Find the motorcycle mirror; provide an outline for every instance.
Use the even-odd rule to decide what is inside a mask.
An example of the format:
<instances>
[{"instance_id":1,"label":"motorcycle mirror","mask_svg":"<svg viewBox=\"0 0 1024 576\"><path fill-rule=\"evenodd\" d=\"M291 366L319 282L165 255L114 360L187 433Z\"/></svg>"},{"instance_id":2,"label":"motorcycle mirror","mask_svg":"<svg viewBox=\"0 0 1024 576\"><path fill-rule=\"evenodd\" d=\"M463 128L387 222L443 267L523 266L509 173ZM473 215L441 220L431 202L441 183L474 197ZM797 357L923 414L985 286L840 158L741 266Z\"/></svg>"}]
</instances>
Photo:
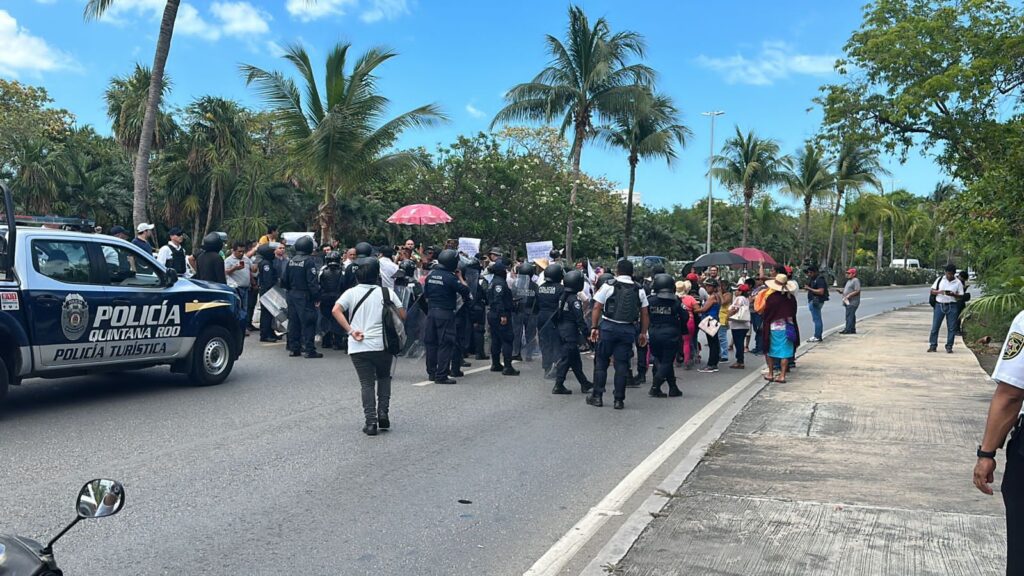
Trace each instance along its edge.
<instances>
[{"instance_id":1,"label":"motorcycle mirror","mask_svg":"<svg viewBox=\"0 0 1024 576\"><path fill-rule=\"evenodd\" d=\"M85 484L79 494L76 508L79 518L84 519L102 518L116 514L120 511L124 504L125 496L124 489L120 482L108 479L95 479Z\"/></svg>"}]
</instances>

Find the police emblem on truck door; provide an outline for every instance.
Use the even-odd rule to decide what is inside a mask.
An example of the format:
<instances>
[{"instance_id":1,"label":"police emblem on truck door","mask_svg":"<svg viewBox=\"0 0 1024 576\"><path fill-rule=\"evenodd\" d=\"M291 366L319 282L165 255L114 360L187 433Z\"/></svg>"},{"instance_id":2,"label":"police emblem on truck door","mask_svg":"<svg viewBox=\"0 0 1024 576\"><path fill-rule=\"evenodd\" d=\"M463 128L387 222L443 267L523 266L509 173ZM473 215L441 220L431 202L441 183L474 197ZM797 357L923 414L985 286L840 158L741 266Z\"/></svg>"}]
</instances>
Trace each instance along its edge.
<instances>
[{"instance_id":1,"label":"police emblem on truck door","mask_svg":"<svg viewBox=\"0 0 1024 576\"><path fill-rule=\"evenodd\" d=\"M61 324L63 333L66 338L71 341L75 341L81 338L88 328L89 316L89 311L87 302L81 295L74 293L70 293L65 297L61 314Z\"/></svg>"}]
</instances>

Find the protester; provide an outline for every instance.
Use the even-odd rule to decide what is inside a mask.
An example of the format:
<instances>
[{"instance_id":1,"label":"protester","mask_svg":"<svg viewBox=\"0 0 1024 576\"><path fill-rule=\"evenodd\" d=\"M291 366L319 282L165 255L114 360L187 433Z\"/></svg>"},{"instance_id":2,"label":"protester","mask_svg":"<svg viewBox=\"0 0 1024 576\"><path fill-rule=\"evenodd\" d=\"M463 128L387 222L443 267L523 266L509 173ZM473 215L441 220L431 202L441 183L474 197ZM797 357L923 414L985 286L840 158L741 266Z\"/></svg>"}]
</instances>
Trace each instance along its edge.
<instances>
[{"instance_id":1,"label":"protester","mask_svg":"<svg viewBox=\"0 0 1024 576\"><path fill-rule=\"evenodd\" d=\"M957 270L955 265L951 264L946 266L944 276L937 280L930 292L935 298L932 327L929 339L929 347L927 352L937 352L939 328L945 320L948 333L945 347L947 353L952 353L955 340L955 333L959 299L963 297L964 291L962 283L955 276Z\"/></svg>"},{"instance_id":2,"label":"protester","mask_svg":"<svg viewBox=\"0 0 1024 576\"><path fill-rule=\"evenodd\" d=\"M360 381L361 395L365 423L362 431L369 436L376 436L379 430L390 430L389 410L390 406L392 371L395 357L386 350L385 343L383 318L385 302L389 301L398 311L403 322L406 314L401 301L394 291L378 286L380 279L379 261L367 257L357 270L357 285L340 296L331 312L336 321L349 336L348 352Z\"/></svg>"},{"instance_id":3,"label":"protester","mask_svg":"<svg viewBox=\"0 0 1024 576\"><path fill-rule=\"evenodd\" d=\"M756 356L761 356L765 354L765 346L762 328L763 319L759 311L752 305L751 308L751 329L753 333L754 348L749 352ZM759 272L756 276L748 279L748 283L751 287L749 298L752 304L759 294L766 289L765 282L766 279L763 272Z\"/></svg>"},{"instance_id":4,"label":"protester","mask_svg":"<svg viewBox=\"0 0 1024 576\"><path fill-rule=\"evenodd\" d=\"M258 245L262 245L278 241L278 227L275 225L268 225L266 234L265 234L259 238Z\"/></svg>"},{"instance_id":5,"label":"protester","mask_svg":"<svg viewBox=\"0 0 1024 576\"><path fill-rule=\"evenodd\" d=\"M728 326L732 333L736 362L729 367L733 369L744 369L744 352L747 335L751 327L750 318L750 303L746 296L750 288L746 283L740 283L736 290L736 294L728 308Z\"/></svg>"},{"instance_id":6,"label":"protester","mask_svg":"<svg viewBox=\"0 0 1024 576\"><path fill-rule=\"evenodd\" d=\"M380 275L381 285L390 290L394 290L394 275L398 270L398 266L394 261L395 252L390 246L386 246L380 249L379 257Z\"/></svg>"},{"instance_id":7,"label":"protester","mask_svg":"<svg viewBox=\"0 0 1024 576\"><path fill-rule=\"evenodd\" d=\"M697 300L690 294L691 288L691 282L688 280L676 282L676 294L688 316L687 325L687 331L682 338L682 364L685 370L691 370L694 364L697 350L693 344L694 340L692 337L697 330L696 325L696 312L699 307Z\"/></svg>"},{"instance_id":8,"label":"protester","mask_svg":"<svg viewBox=\"0 0 1024 576\"><path fill-rule=\"evenodd\" d=\"M958 298L957 307L957 318L956 322L955 335L959 336L962 335L962 328L961 324L962 320L962 316L965 309L971 298L968 281L969 281L969 274L967 270L961 270L957 276L963 287L963 294Z\"/></svg>"},{"instance_id":9,"label":"protester","mask_svg":"<svg viewBox=\"0 0 1024 576\"><path fill-rule=\"evenodd\" d=\"M857 276L857 272L856 268L851 268L846 271L847 281L843 288L836 291L843 295L843 304L845 308L845 328L838 334L856 334L856 312L859 307L861 300L861 283Z\"/></svg>"},{"instance_id":10,"label":"protester","mask_svg":"<svg viewBox=\"0 0 1024 576\"><path fill-rule=\"evenodd\" d=\"M785 383L791 359L795 357L795 352L800 342L798 326L796 322L797 305L794 293L799 288L796 282L788 279L785 273L781 273L766 282L766 287L772 291L766 296L762 313L766 345L768 346L767 363L768 370L765 378L771 382ZM775 376L775 361L780 363L780 374Z\"/></svg>"},{"instance_id":11,"label":"protester","mask_svg":"<svg viewBox=\"0 0 1024 576\"><path fill-rule=\"evenodd\" d=\"M807 292L808 305L814 328L814 335L806 341L810 342L821 342L823 334L822 307L829 298L829 293L827 284L824 278L820 276L818 265L810 265L804 270L808 277L808 281L804 288Z\"/></svg>"},{"instance_id":12,"label":"protester","mask_svg":"<svg viewBox=\"0 0 1024 576\"><path fill-rule=\"evenodd\" d=\"M719 284L719 291L720 303L718 319L721 327L718 334L720 350L720 355L719 362L729 362L729 316L730 318L729 307L731 306L733 297L728 281L721 281Z\"/></svg>"},{"instance_id":13,"label":"protester","mask_svg":"<svg viewBox=\"0 0 1024 576\"><path fill-rule=\"evenodd\" d=\"M252 280L253 263L249 257L245 255L248 245L245 241L236 241L233 245L232 253L224 261L224 266L227 284L235 291L241 301L239 316L239 322L244 330L247 324L246 320L249 296ZM247 331L243 332L247 335Z\"/></svg>"},{"instance_id":14,"label":"protester","mask_svg":"<svg viewBox=\"0 0 1024 576\"><path fill-rule=\"evenodd\" d=\"M702 317L709 317L717 322L720 317L721 305L718 280L708 279L704 283L704 292L707 296L702 306L697 310ZM706 365L697 371L704 373L710 373L717 372L720 359L721 347L718 334L721 330L720 326L714 333L705 332L708 348L708 357Z\"/></svg>"}]
</instances>

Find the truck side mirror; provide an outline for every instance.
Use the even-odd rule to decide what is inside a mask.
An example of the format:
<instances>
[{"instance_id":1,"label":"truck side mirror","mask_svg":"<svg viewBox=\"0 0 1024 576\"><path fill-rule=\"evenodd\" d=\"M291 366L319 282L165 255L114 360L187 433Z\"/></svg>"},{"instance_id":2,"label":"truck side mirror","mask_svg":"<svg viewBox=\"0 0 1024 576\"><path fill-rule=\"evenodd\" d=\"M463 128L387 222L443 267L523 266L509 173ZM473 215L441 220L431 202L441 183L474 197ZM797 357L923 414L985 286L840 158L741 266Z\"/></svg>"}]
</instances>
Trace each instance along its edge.
<instances>
[{"instance_id":1,"label":"truck side mirror","mask_svg":"<svg viewBox=\"0 0 1024 576\"><path fill-rule=\"evenodd\" d=\"M178 275L176 270L172 268L168 268L166 271L166 286L173 286L178 280Z\"/></svg>"}]
</instances>

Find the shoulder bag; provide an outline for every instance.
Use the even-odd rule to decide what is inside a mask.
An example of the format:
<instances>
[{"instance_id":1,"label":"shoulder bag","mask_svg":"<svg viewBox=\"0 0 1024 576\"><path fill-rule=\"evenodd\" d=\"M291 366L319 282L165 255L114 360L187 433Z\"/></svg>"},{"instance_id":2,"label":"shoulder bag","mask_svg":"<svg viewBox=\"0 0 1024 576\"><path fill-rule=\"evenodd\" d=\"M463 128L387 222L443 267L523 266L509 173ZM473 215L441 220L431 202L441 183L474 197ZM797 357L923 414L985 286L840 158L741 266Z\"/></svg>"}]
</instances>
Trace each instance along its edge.
<instances>
[{"instance_id":1,"label":"shoulder bag","mask_svg":"<svg viewBox=\"0 0 1024 576\"><path fill-rule=\"evenodd\" d=\"M397 355L404 348L406 341L406 335L403 322L394 303L392 301L388 289L382 287L383 299L382 319L385 351L393 355Z\"/></svg>"},{"instance_id":2,"label":"shoulder bag","mask_svg":"<svg viewBox=\"0 0 1024 576\"><path fill-rule=\"evenodd\" d=\"M720 324L717 318L709 315L704 317L700 322L698 326L699 329L710 336L717 336L720 329Z\"/></svg>"}]
</instances>

